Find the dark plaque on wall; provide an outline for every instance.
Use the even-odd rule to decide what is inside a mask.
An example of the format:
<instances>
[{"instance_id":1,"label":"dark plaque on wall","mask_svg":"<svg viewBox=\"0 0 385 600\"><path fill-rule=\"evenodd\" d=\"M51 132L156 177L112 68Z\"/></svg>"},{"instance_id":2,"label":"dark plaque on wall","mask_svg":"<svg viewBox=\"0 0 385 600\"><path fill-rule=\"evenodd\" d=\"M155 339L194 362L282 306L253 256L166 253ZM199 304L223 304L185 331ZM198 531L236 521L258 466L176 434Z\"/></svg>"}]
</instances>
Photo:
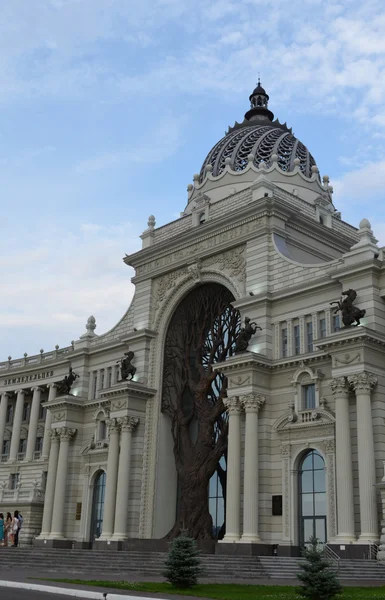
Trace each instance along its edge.
<instances>
[{"instance_id":1,"label":"dark plaque on wall","mask_svg":"<svg viewBox=\"0 0 385 600\"><path fill-rule=\"evenodd\" d=\"M78 502L76 505L76 520L81 520L82 504L83 503Z\"/></svg>"},{"instance_id":2,"label":"dark plaque on wall","mask_svg":"<svg viewBox=\"0 0 385 600\"><path fill-rule=\"evenodd\" d=\"M272 515L275 516L282 516L282 495L273 495L272 498Z\"/></svg>"}]
</instances>

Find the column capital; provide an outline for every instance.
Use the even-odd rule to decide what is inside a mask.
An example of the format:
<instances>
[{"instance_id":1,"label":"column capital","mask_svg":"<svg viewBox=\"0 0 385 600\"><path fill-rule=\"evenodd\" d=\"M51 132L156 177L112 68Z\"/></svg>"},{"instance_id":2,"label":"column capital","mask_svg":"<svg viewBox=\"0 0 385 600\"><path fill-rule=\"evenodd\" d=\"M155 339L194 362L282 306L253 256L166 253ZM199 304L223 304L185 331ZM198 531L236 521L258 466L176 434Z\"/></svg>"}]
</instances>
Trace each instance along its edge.
<instances>
[{"instance_id":1,"label":"column capital","mask_svg":"<svg viewBox=\"0 0 385 600\"><path fill-rule=\"evenodd\" d=\"M48 434L51 440L51 442L55 441L59 441L60 438L59 431L57 428L53 428L48 431Z\"/></svg>"},{"instance_id":2,"label":"column capital","mask_svg":"<svg viewBox=\"0 0 385 600\"><path fill-rule=\"evenodd\" d=\"M118 419L118 422L121 428L122 433L123 432L128 431L132 432L137 426L139 422L139 418L131 416L125 416Z\"/></svg>"},{"instance_id":3,"label":"column capital","mask_svg":"<svg viewBox=\"0 0 385 600\"><path fill-rule=\"evenodd\" d=\"M266 397L262 395L250 393L250 394L245 395L240 398L241 403L246 413L258 413L260 409L266 401Z\"/></svg>"},{"instance_id":4,"label":"column capital","mask_svg":"<svg viewBox=\"0 0 385 600\"><path fill-rule=\"evenodd\" d=\"M13 392L7 391L3 391L5 392L1 392L1 397L9 397L13 395Z\"/></svg>"},{"instance_id":5,"label":"column capital","mask_svg":"<svg viewBox=\"0 0 385 600\"><path fill-rule=\"evenodd\" d=\"M348 376L349 386L357 393L366 393L370 394L371 390L374 388L377 383L377 379L372 373L368 372L363 372Z\"/></svg>"},{"instance_id":6,"label":"column capital","mask_svg":"<svg viewBox=\"0 0 385 600\"><path fill-rule=\"evenodd\" d=\"M45 386L49 389L52 388L56 388L58 387L58 383L50 383Z\"/></svg>"},{"instance_id":7,"label":"column capital","mask_svg":"<svg viewBox=\"0 0 385 600\"><path fill-rule=\"evenodd\" d=\"M29 390L25 389L20 389L16 391L13 392L18 396L21 395L27 395Z\"/></svg>"},{"instance_id":8,"label":"column capital","mask_svg":"<svg viewBox=\"0 0 385 600\"><path fill-rule=\"evenodd\" d=\"M62 441L70 440L75 434L77 429L65 427L60 427L62 428L58 428L59 432L60 438Z\"/></svg>"},{"instance_id":9,"label":"column capital","mask_svg":"<svg viewBox=\"0 0 385 600\"><path fill-rule=\"evenodd\" d=\"M120 429L120 424L118 419L114 417L115 418L108 419L106 420L106 424L108 428L109 432L109 434L114 433L119 433Z\"/></svg>"},{"instance_id":10,"label":"column capital","mask_svg":"<svg viewBox=\"0 0 385 600\"><path fill-rule=\"evenodd\" d=\"M330 380L329 384L332 391L333 395L338 395L347 394L348 390L347 381L345 376L339 376L341 377L337 377Z\"/></svg>"},{"instance_id":11,"label":"column capital","mask_svg":"<svg viewBox=\"0 0 385 600\"><path fill-rule=\"evenodd\" d=\"M223 399L223 402L229 414L239 414L242 412L243 408L239 397L237 396L233 396L228 398Z\"/></svg>"},{"instance_id":12,"label":"column capital","mask_svg":"<svg viewBox=\"0 0 385 600\"><path fill-rule=\"evenodd\" d=\"M30 389L34 392L37 391L38 391L42 392L43 390L44 389L40 386L35 386Z\"/></svg>"}]
</instances>

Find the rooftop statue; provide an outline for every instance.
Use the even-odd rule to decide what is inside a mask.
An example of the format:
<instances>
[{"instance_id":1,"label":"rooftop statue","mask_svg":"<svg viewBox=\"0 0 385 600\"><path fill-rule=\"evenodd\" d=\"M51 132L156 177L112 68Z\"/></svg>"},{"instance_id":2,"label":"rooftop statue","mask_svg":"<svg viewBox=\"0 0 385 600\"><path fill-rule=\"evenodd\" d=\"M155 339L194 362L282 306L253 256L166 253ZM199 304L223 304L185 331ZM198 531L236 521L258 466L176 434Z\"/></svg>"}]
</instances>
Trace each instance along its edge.
<instances>
[{"instance_id":1,"label":"rooftop statue","mask_svg":"<svg viewBox=\"0 0 385 600\"><path fill-rule=\"evenodd\" d=\"M73 367L70 367L68 376L66 375L62 381L57 384L58 392L58 394L69 394L72 386L75 381L79 376L79 375L74 372L72 368Z\"/></svg>"},{"instance_id":2,"label":"rooftop statue","mask_svg":"<svg viewBox=\"0 0 385 600\"><path fill-rule=\"evenodd\" d=\"M118 365L120 362L121 380L127 380L130 375L130 380L132 380L136 372L136 367L131 364L131 362L134 357L134 352L130 351L125 353L124 352L124 357L117 362Z\"/></svg>"},{"instance_id":3,"label":"rooftop statue","mask_svg":"<svg viewBox=\"0 0 385 600\"><path fill-rule=\"evenodd\" d=\"M329 303L332 305L338 305L334 312L334 314L341 312L343 325L346 327L349 327L355 324L356 326L360 325L360 319L364 317L366 313L366 310L357 308L353 303L357 296L356 290L350 289L342 293L341 300L334 302Z\"/></svg>"},{"instance_id":4,"label":"rooftop statue","mask_svg":"<svg viewBox=\"0 0 385 600\"><path fill-rule=\"evenodd\" d=\"M235 346L235 354L241 353L247 351L251 337L256 334L257 329L262 330L262 328L258 326L255 322L250 322L250 317L245 317L245 325L241 329L240 333L236 339Z\"/></svg>"}]
</instances>

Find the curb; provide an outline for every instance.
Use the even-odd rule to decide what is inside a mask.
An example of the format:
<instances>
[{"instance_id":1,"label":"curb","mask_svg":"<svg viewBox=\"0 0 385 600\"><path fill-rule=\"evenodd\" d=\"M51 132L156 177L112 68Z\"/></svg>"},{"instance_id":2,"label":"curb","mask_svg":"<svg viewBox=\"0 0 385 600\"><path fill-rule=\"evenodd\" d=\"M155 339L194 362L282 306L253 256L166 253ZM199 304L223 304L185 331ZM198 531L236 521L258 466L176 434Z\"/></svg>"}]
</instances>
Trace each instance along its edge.
<instances>
[{"instance_id":1,"label":"curb","mask_svg":"<svg viewBox=\"0 0 385 600\"><path fill-rule=\"evenodd\" d=\"M6 588L21 589L33 591L37 591L68 596L78 598L84 598L94 600L120 600L130 598L130 600L152 600L151 597L144 598L143 596L140 597L127 594L117 594L109 592L101 592L84 590L72 588L67 588L28 583L13 581L4 581L0 581L0 587ZM163 599L157 597L157 600L165 600Z\"/></svg>"}]
</instances>

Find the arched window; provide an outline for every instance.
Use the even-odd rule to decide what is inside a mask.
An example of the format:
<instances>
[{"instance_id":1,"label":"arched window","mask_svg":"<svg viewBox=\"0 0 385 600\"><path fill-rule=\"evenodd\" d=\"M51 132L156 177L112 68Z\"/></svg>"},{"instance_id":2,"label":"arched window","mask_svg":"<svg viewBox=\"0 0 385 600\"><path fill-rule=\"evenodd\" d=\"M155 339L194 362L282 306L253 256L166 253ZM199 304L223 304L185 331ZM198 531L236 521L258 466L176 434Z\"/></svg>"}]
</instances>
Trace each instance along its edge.
<instances>
[{"instance_id":1,"label":"arched window","mask_svg":"<svg viewBox=\"0 0 385 600\"><path fill-rule=\"evenodd\" d=\"M300 523L300 546L305 545L311 537L316 537L322 543L327 542L326 515L327 511L326 488L325 465L324 460L317 450L311 450L302 458L299 468L299 501Z\"/></svg>"},{"instance_id":2,"label":"arched window","mask_svg":"<svg viewBox=\"0 0 385 600\"><path fill-rule=\"evenodd\" d=\"M8 424L12 424L13 420L14 408L12 404L9 404L7 407L6 419L6 423Z\"/></svg>"},{"instance_id":3,"label":"arched window","mask_svg":"<svg viewBox=\"0 0 385 600\"><path fill-rule=\"evenodd\" d=\"M106 481L106 474L104 471L100 471L95 478L93 494L92 510L91 523L91 541L93 541L98 538L99 538L102 532L104 505Z\"/></svg>"},{"instance_id":4,"label":"arched window","mask_svg":"<svg viewBox=\"0 0 385 600\"><path fill-rule=\"evenodd\" d=\"M210 479L209 486L209 511L211 515L213 523L213 535L214 539L223 539L224 533L224 523L225 519L224 508L224 495L223 484L226 478L226 464L225 457L222 455L217 469Z\"/></svg>"}]
</instances>

